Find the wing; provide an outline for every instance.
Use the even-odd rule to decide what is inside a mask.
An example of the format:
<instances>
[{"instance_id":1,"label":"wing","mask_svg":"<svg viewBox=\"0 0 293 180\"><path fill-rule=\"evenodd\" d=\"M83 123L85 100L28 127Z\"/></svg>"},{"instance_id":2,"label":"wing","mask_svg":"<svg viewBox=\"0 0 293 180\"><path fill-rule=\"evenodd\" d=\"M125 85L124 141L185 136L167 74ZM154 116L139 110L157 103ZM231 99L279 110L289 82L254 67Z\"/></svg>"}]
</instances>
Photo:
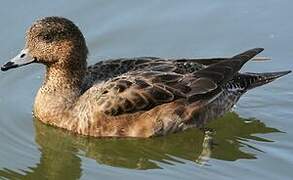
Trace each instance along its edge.
<instances>
[{"instance_id":1,"label":"wing","mask_svg":"<svg viewBox=\"0 0 293 180\"><path fill-rule=\"evenodd\" d=\"M98 81L100 82L105 81L131 71L136 70L145 70L150 71L150 70L166 72L166 71L171 72L175 72L181 74L191 73L199 70L204 68L209 65L229 59L227 58L200 59L165 59L154 57L139 57L137 58L123 58L111 60L101 61L93 65L88 67L87 72L86 78L83 87L84 91L91 87L94 83Z\"/></svg>"},{"instance_id":2,"label":"wing","mask_svg":"<svg viewBox=\"0 0 293 180\"><path fill-rule=\"evenodd\" d=\"M101 61L93 65L88 67L87 73L87 77L91 77L93 82L93 80L98 80L103 81L109 79L134 70L142 70L144 69L149 70L153 68L158 71L176 71L174 70L181 71L183 74L185 70L186 71L190 72L195 70L194 66L195 67L201 66L200 64L193 60L182 59L178 60L172 59L165 59L154 57L140 57L136 58L123 58L111 60Z\"/></svg>"},{"instance_id":3,"label":"wing","mask_svg":"<svg viewBox=\"0 0 293 180\"><path fill-rule=\"evenodd\" d=\"M210 80L205 78L197 78L191 74L185 75L171 72L151 71L141 71L137 70L117 77L105 83L101 90L100 95L98 99L98 103L101 111L108 115L116 115L150 109L161 104L171 102L177 99L188 99L188 96L194 93L198 94L213 90L218 87Z\"/></svg>"},{"instance_id":4,"label":"wing","mask_svg":"<svg viewBox=\"0 0 293 180\"><path fill-rule=\"evenodd\" d=\"M87 78L91 79L91 81L99 80L102 81L115 77L133 70L140 70L147 69L145 70L168 71L172 71L180 74L191 73L199 70L211 65L228 60L235 59L235 56L231 58L197 58L199 59L194 58L188 59L189 58L173 59L165 59L157 57L146 57L128 58L110 59L105 61L101 61L95 64L88 67L87 73Z\"/></svg>"},{"instance_id":5,"label":"wing","mask_svg":"<svg viewBox=\"0 0 293 180\"><path fill-rule=\"evenodd\" d=\"M153 69L159 71L172 71L183 74L189 72L193 72L198 70L206 66L230 59L231 58L212 58L206 59L202 58L198 59L166 59L155 57L139 57L135 58L124 58L102 61L88 67L88 76L91 76L95 80L97 79L102 80L106 80L115 77L132 70Z\"/></svg>"},{"instance_id":6,"label":"wing","mask_svg":"<svg viewBox=\"0 0 293 180\"><path fill-rule=\"evenodd\" d=\"M183 59L177 60L165 59L153 57L139 57L137 58L123 58L117 59L98 62L97 64L88 67L87 74L83 86L83 91L85 91L89 88L95 83L110 80L108 79L114 78L130 71L140 70L151 71L174 72L181 74L184 74L196 71L205 67L204 65L200 64L193 60L189 60Z\"/></svg>"},{"instance_id":7,"label":"wing","mask_svg":"<svg viewBox=\"0 0 293 180\"><path fill-rule=\"evenodd\" d=\"M224 61L211 65L204 69L191 73L183 74L177 73L168 69L158 71L156 68L152 68L141 70L136 70L123 74L105 82L101 88L97 99L100 111L108 115L116 116L126 113L133 113L147 110L159 105L181 99L189 103L205 98L210 98L221 92L221 86L233 78L233 77L247 61L263 50L259 48L257 49L253 49L233 57L229 60Z\"/></svg>"}]
</instances>

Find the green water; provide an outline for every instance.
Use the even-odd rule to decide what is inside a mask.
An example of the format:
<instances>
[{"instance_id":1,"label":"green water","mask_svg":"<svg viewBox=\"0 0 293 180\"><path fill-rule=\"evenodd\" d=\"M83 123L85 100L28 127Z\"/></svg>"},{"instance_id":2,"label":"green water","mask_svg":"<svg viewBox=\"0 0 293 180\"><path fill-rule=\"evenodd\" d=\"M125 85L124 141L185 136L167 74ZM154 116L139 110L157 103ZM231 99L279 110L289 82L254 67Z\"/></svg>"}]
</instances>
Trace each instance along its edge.
<instances>
[{"instance_id":1,"label":"green water","mask_svg":"<svg viewBox=\"0 0 293 180\"><path fill-rule=\"evenodd\" d=\"M192 129L185 132L149 139L97 139L78 136L65 131L41 124L33 119L31 112L35 94L42 81L44 69L41 65L31 65L0 74L0 179L128 179L158 179L162 180L181 179L291 179L293 175L293 147L292 143L293 135L292 129L293 125L293 82L291 74L266 86L255 89L243 96L233 111L222 118L212 122L208 126L212 133L205 133L201 130ZM246 1L227 0L223 1L180 1L170 0L160 1L154 0L146 1L82 1L78 2L66 0L58 1L11 1L2 2L0 9L0 39L2 44L0 50L2 64L15 55L23 47L25 30L35 19L45 16L57 15L69 18L79 26L85 35L90 53L89 60L90 64L104 58L111 58L141 56L180 57L205 57L230 56L253 47L265 47L263 55L271 57L272 61L262 62L249 62L242 71L273 71L293 69L292 61L293 51L292 41L293 37L292 10L293 2L288 0Z\"/></svg>"},{"instance_id":2,"label":"green water","mask_svg":"<svg viewBox=\"0 0 293 180\"><path fill-rule=\"evenodd\" d=\"M167 136L149 139L101 139L87 138L74 135L66 131L50 127L34 120L35 134L35 143L39 146L40 154L40 161L37 165L30 167L26 167L30 170L22 171L26 174L7 169L0 170L0 176L6 177L33 178L37 179L41 176L54 179L80 178L82 174L81 160L80 156L92 159L97 163L119 168L123 168L140 170L155 169L163 169L160 165L162 163L170 166L174 166L179 163L184 164L187 160L192 162L193 166L205 166L212 165L211 159L215 159L229 161L235 161L241 159L257 159L256 154L248 151L254 151L260 153L264 153L263 151L246 142L249 140L253 140L261 142L272 142L271 140L253 135L258 133L265 134L267 133L280 132L276 129L268 127L263 123L254 119L246 119L240 118L236 113L228 113L225 117L211 123L208 128L218 130L208 135L211 139L208 144L204 142L205 135L202 131L193 129L188 131ZM249 150L241 149L245 148Z\"/></svg>"}]
</instances>

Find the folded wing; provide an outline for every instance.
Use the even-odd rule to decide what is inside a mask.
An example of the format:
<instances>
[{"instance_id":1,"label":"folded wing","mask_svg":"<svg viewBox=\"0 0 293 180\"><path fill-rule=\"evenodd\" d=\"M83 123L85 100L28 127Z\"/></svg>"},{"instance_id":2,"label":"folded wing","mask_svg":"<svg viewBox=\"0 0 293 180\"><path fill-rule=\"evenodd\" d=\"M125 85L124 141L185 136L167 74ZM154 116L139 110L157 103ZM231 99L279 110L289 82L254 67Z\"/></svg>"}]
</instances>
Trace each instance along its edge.
<instances>
[{"instance_id":1,"label":"folded wing","mask_svg":"<svg viewBox=\"0 0 293 180\"><path fill-rule=\"evenodd\" d=\"M259 48L252 49L228 59L211 65L204 69L191 73L181 74L183 73L177 73L169 69L167 65L157 66L154 68L139 70L135 70L121 75L105 82L101 88L97 99L100 111L108 115L115 116L127 113L135 113L139 111L145 111L159 105L181 99L187 103L191 103L200 99L210 98L221 92L221 87L234 77L234 76L248 60L252 58L264 49ZM159 70L155 69L161 67Z\"/></svg>"}]
</instances>

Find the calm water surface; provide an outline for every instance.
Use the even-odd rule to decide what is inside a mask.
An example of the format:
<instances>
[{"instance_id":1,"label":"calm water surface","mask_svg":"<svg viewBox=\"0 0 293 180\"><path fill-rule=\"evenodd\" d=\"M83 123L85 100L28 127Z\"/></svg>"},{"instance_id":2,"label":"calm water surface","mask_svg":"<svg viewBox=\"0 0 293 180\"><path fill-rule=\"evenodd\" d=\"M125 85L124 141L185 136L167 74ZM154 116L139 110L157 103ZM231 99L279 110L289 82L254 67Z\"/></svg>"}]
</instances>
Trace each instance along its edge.
<instances>
[{"instance_id":1,"label":"calm water surface","mask_svg":"<svg viewBox=\"0 0 293 180\"><path fill-rule=\"evenodd\" d=\"M31 113L34 96L42 81L44 67L35 64L0 74L0 179L139 179L236 179L291 179L293 175L293 143L293 118L293 85L292 74L266 86L251 91L242 97L233 112L208 125L213 130L212 134L205 134L201 131L194 129L164 137L148 139L97 139L80 137L64 131L44 125L34 120ZM90 52L89 64L104 58L111 58L141 56L180 57L202 57L229 56L252 47L265 47L263 55L271 57L273 61L263 62L251 62L245 66L244 71L269 71L293 69L293 37L292 8L293 4L292 0L241 1L235 0L213 1L209 0L195 1L173 1L169 0L137 1L99 1L75 2L68 0L40 2L31 0L23 1L12 0L0 3L0 19L1 65L23 48L25 30L35 19L45 16L57 15L68 17L78 24L86 37Z\"/></svg>"}]
</instances>

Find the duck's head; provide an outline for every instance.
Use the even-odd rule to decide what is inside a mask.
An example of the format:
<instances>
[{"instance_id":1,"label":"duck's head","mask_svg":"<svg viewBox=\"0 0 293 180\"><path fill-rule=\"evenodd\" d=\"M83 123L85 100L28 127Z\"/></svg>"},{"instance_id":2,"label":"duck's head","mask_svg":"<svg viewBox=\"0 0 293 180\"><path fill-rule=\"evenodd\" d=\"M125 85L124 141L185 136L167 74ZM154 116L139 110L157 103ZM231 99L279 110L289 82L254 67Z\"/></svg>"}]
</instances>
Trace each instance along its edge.
<instances>
[{"instance_id":1,"label":"duck's head","mask_svg":"<svg viewBox=\"0 0 293 180\"><path fill-rule=\"evenodd\" d=\"M5 64L1 68L2 72L3 71L33 63L40 63L44 64L49 67L56 65L60 67L82 65L86 64L86 58L88 52L84 37L77 26L71 21L65 18L59 17L47 17L36 21L28 30L26 34L26 41L24 49L20 53Z\"/></svg>"}]
</instances>

